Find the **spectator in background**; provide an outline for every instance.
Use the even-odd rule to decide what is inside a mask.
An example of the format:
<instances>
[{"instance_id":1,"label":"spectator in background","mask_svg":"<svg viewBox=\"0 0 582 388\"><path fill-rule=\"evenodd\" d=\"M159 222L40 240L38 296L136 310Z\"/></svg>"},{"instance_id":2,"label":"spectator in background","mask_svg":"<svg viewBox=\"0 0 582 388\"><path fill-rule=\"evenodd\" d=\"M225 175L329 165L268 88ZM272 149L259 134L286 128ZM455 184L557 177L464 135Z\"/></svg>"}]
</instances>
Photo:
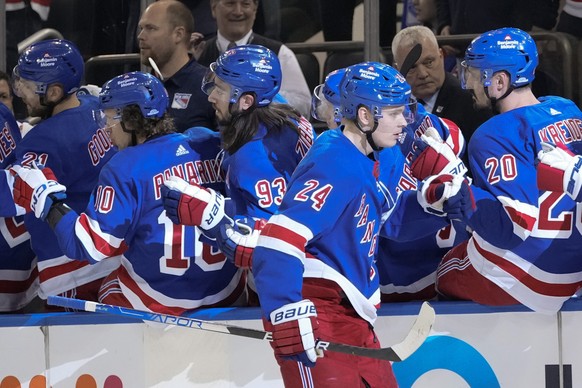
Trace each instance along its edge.
<instances>
[{"instance_id":1,"label":"spectator in background","mask_svg":"<svg viewBox=\"0 0 582 388\"><path fill-rule=\"evenodd\" d=\"M161 78L170 97L170 113L174 118L177 130L182 132L191 127L200 126L214 129L216 125L214 110L201 89L202 81L208 68L198 63L194 57L189 53L191 36L194 31L194 21L191 11L182 3L175 0L163 0L155 2L146 8L138 24L139 31L138 38L142 65L152 66L149 59L153 59L159 70L157 76Z\"/></svg>"},{"instance_id":2,"label":"spectator in background","mask_svg":"<svg viewBox=\"0 0 582 388\"><path fill-rule=\"evenodd\" d=\"M212 13L218 25L217 36L204 42L204 46L198 59L201 64L208 66L218 58L227 49L236 46L249 44L260 45L268 48L277 54L282 70L283 75L280 93L290 105L294 107L305 117L309 117L311 94L305 78L295 55L290 49L281 42L270 39L253 32L252 28L257 14L258 0L210 0Z\"/></svg>"},{"instance_id":3,"label":"spectator in background","mask_svg":"<svg viewBox=\"0 0 582 388\"><path fill-rule=\"evenodd\" d=\"M563 8L560 14L558 24L556 28L557 31L567 33L577 37L578 39L582 39L582 0L566 0Z\"/></svg>"},{"instance_id":4,"label":"spectator in background","mask_svg":"<svg viewBox=\"0 0 582 388\"><path fill-rule=\"evenodd\" d=\"M472 94L462 88L459 80L450 73L446 72L444 66L444 52L438 45L435 34L426 26L411 26L400 31L395 37L392 43L392 50L396 68L400 67L412 47L418 43L422 44L422 53L416 64L411 67L406 76L407 82L411 85L413 94L425 108L428 113L432 113L439 117L446 118L457 124L462 131L467 143L478 126L492 116L492 111L488 109L474 109ZM468 160L466 155L463 159L468 166Z\"/></svg>"},{"instance_id":5,"label":"spectator in background","mask_svg":"<svg viewBox=\"0 0 582 388\"><path fill-rule=\"evenodd\" d=\"M416 18L419 23L429 28L436 34L437 30L438 22L436 4L436 0L412 0L416 14Z\"/></svg>"}]
</instances>

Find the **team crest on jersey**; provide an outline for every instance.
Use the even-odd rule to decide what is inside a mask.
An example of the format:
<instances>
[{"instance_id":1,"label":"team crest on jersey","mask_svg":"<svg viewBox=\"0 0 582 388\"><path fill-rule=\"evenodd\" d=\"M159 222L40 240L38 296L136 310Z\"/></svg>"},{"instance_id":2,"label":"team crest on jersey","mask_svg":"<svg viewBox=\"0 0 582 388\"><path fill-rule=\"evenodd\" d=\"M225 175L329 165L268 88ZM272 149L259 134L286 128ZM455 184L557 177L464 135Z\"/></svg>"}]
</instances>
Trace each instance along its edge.
<instances>
[{"instance_id":1,"label":"team crest on jersey","mask_svg":"<svg viewBox=\"0 0 582 388\"><path fill-rule=\"evenodd\" d=\"M171 108L176 109L186 109L188 106L192 94L182 93L175 93L171 107Z\"/></svg>"}]
</instances>

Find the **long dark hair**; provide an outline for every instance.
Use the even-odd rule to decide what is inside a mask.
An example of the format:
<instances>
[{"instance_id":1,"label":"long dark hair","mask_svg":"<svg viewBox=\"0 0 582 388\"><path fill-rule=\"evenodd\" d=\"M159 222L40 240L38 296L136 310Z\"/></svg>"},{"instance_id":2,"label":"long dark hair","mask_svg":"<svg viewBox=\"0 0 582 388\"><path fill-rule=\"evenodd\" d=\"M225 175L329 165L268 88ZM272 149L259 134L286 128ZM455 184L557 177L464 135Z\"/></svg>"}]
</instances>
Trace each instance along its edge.
<instances>
[{"instance_id":1,"label":"long dark hair","mask_svg":"<svg viewBox=\"0 0 582 388\"><path fill-rule=\"evenodd\" d=\"M162 118L145 118L142 113L138 105L130 105L123 108L121 119L124 125L125 130L133 132L136 136L141 137L148 138L152 136L166 134L176 132L175 124L172 118L166 112Z\"/></svg>"},{"instance_id":2,"label":"long dark hair","mask_svg":"<svg viewBox=\"0 0 582 388\"><path fill-rule=\"evenodd\" d=\"M257 132L261 122L267 127L269 131L280 130L286 126L290 127L299 133L298 123L301 116L297 110L286 104L281 104L273 103L259 108L256 104L246 110L233 112L230 123L221 128L222 148L232 154L234 153L253 138Z\"/></svg>"}]
</instances>

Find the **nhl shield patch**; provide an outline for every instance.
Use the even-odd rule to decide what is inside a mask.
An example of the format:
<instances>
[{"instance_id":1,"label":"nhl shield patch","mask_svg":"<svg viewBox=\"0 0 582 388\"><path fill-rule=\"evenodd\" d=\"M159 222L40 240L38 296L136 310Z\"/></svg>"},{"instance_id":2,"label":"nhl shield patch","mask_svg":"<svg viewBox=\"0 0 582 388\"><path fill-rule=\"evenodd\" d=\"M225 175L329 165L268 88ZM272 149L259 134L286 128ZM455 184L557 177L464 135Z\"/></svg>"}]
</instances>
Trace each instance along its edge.
<instances>
[{"instance_id":1,"label":"nhl shield patch","mask_svg":"<svg viewBox=\"0 0 582 388\"><path fill-rule=\"evenodd\" d=\"M188 106L192 94L180 93L175 93L171 107L171 108L176 109L186 109Z\"/></svg>"}]
</instances>

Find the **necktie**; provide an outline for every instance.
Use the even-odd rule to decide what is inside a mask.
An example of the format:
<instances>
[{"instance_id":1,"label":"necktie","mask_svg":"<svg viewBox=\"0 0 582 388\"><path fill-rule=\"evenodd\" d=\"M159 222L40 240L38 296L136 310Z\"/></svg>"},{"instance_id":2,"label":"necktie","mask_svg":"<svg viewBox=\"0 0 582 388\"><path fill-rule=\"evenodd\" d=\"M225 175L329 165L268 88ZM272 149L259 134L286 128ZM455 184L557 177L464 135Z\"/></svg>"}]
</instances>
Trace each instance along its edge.
<instances>
[{"instance_id":1,"label":"necktie","mask_svg":"<svg viewBox=\"0 0 582 388\"><path fill-rule=\"evenodd\" d=\"M229 42L229 43L227 47L227 50L229 50L237 46L238 45L234 42L233 41Z\"/></svg>"}]
</instances>

